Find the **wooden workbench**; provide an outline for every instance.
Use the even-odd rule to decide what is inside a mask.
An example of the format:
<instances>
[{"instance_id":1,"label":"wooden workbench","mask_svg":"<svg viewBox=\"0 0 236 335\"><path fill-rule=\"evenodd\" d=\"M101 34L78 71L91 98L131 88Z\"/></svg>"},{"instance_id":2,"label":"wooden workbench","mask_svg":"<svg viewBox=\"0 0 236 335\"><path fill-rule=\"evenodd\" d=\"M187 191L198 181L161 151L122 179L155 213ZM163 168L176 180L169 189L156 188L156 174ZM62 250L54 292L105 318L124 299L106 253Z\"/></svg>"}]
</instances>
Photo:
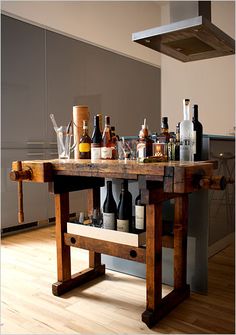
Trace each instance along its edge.
<instances>
[{"instance_id":1,"label":"wooden workbench","mask_svg":"<svg viewBox=\"0 0 236 335\"><path fill-rule=\"evenodd\" d=\"M24 161L19 166L19 162L13 162L11 179L18 181L49 183L49 191L55 194L57 261L57 273L58 281L52 285L52 293L58 296L105 273L105 266L101 264L101 253L139 262L146 263L146 309L142 315L142 319L150 328L190 294L190 288L186 281L188 204L188 193L197 191L202 187L207 188L215 184L212 178L214 166L213 162L198 162L182 164L178 162L144 163L138 163L134 161L100 161L93 163L89 160L45 160L43 161ZM67 223L69 219L69 192L74 191L88 189L88 210L90 211L94 208L100 207L100 187L104 186L105 178L117 178L137 180L141 191L141 200L146 206L146 247L137 247L106 241L101 241L95 238L81 236L67 233ZM167 295L162 298L162 246L174 248L174 289ZM162 202L174 198L175 203L174 226L174 232L173 237L162 237ZM70 247L77 247L89 250L89 266L87 270L71 275L71 269Z\"/></svg>"}]
</instances>

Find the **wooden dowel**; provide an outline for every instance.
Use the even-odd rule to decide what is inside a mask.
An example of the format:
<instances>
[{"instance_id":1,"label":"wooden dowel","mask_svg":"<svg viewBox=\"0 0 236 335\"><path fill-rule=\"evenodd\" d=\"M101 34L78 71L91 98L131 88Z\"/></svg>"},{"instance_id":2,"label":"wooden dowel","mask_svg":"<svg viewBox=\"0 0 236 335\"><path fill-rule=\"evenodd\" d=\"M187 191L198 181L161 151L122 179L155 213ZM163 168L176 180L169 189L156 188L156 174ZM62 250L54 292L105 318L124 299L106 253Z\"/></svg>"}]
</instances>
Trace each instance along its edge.
<instances>
[{"instance_id":1,"label":"wooden dowel","mask_svg":"<svg viewBox=\"0 0 236 335\"><path fill-rule=\"evenodd\" d=\"M23 187L22 182L20 179L18 182L18 221L19 223L23 223L24 221L23 202ZM22 171L22 163L21 161L17 161L17 171Z\"/></svg>"}]
</instances>

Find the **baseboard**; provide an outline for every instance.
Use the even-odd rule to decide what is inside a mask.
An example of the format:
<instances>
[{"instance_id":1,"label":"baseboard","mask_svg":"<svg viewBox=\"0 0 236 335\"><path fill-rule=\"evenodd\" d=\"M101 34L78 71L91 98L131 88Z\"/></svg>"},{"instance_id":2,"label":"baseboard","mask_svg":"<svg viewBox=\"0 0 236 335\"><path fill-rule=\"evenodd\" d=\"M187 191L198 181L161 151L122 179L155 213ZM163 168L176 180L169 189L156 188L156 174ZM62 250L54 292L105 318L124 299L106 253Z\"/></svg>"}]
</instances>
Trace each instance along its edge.
<instances>
[{"instance_id":1,"label":"baseboard","mask_svg":"<svg viewBox=\"0 0 236 335\"><path fill-rule=\"evenodd\" d=\"M213 244L208 247L208 258L212 257L214 255L222 250L234 242L235 238L235 234L234 232L227 235L223 238Z\"/></svg>"}]
</instances>

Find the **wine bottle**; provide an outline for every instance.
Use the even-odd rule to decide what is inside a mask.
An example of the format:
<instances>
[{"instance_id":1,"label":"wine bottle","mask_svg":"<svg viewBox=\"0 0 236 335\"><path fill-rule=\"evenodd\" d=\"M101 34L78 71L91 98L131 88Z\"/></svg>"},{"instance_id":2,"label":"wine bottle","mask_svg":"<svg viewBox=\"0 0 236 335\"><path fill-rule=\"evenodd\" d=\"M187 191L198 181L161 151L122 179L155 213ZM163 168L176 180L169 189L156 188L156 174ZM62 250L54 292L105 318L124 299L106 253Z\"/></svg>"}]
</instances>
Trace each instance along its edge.
<instances>
[{"instance_id":1,"label":"wine bottle","mask_svg":"<svg viewBox=\"0 0 236 335\"><path fill-rule=\"evenodd\" d=\"M112 189L112 181L107 181L107 191L106 198L103 205L103 226L105 229L116 230L116 224L117 208L116 203L113 196Z\"/></svg>"},{"instance_id":2,"label":"wine bottle","mask_svg":"<svg viewBox=\"0 0 236 335\"><path fill-rule=\"evenodd\" d=\"M164 138L166 143L168 143L170 138L169 128L168 123L168 117L162 117L161 128L161 132L160 137L163 137Z\"/></svg>"},{"instance_id":3,"label":"wine bottle","mask_svg":"<svg viewBox=\"0 0 236 335\"><path fill-rule=\"evenodd\" d=\"M137 159L140 163L141 162L143 161L145 157L152 156L152 145L153 141L149 136L148 127L146 123L146 117L139 133L139 139L137 145Z\"/></svg>"},{"instance_id":4,"label":"wine bottle","mask_svg":"<svg viewBox=\"0 0 236 335\"><path fill-rule=\"evenodd\" d=\"M127 232L131 232L132 228L132 196L130 192L128 190L128 180L124 180L122 183L121 190L120 198L118 206L117 219L117 230L120 231Z\"/></svg>"},{"instance_id":5,"label":"wine bottle","mask_svg":"<svg viewBox=\"0 0 236 335\"><path fill-rule=\"evenodd\" d=\"M98 116L94 116L94 128L92 136L91 151L91 160L94 160L101 159L101 147L102 137L99 126L99 116L97 115Z\"/></svg>"},{"instance_id":6,"label":"wine bottle","mask_svg":"<svg viewBox=\"0 0 236 335\"><path fill-rule=\"evenodd\" d=\"M88 125L87 120L83 120L83 133L80 139L79 146L79 158L82 159L90 159L91 157L91 139L88 134Z\"/></svg>"},{"instance_id":7,"label":"wine bottle","mask_svg":"<svg viewBox=\"0 0 236 335\"><path fill-rule=\"evenodd\" d=\"M113 146L111 133L110 124L110 118L109 116L105 116L105 125L102 138L101 156L101 159L112 159L112 154Z\"/></svg>"},{"instance_id":8,"label":"wine bottle","mask_svg":"<svg viewBox=\"0 0 236 335\"><path fill-rule=\"evenodd\" d=\"M188 99L184 99L183 102L183 112L184 118L182 122L181 120L180 127L180 161L193 161L193 124L191 120L190 119L190 100Z\"/></svg>"},{"instance_id":9,"label":"wine bottle","mask_svg":"<svg viewBox=\"0 0 236 335\"><path fill-rule=\"evenodd\" d=\"M138 193L140 194L136 197L135 204L135 231L140 233L145 231L146 229L146 224L145 215L146 217L145 204L144 206L141 202L141 193Z\"/></svg>"},{"instance_id":10,"label":"wine bottle","mask_svg":"<svg viewBox=\"0 0 236 335\"><path fill-rule=\"evenodd\" d=\"M202 144L203 128L201 123L199 122L198 117L198 105L194 104L196 105L193 105L193 118L192 116L193 127L194 141L193 139L194 145L194 161L200 161L202 158Z\"/></svg>"}]
</instances>

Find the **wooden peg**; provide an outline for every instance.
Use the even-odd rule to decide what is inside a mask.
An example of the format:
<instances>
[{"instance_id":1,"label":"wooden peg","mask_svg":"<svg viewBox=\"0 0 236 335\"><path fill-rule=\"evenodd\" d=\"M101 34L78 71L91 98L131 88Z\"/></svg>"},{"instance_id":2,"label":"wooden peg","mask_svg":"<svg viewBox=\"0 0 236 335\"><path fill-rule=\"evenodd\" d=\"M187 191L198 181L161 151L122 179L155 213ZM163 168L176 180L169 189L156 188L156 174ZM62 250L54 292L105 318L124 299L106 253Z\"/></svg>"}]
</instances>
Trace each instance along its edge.
<instances>
[{"instance_id":1,"label":"wooden peg","mask_svg":"<svg viewBox=\"0 0 236 335\"><path fill-rule=\"evenodd\" d=\"M223 190L226 188L227 183L233 183L234 181L235 180L225 178L224 176L210 176L212 177L207 176L203 176L200 180L199 183L200 187L206 189Z\"/></svg>"},{"instance_id":2,"label":"wooden peg","mask_svg":"<svg viewBox=\"0 0 236 335\"><path fill-rule=\"evenodd\" d=\"M20 178L18 181L18 221L19 223L23 223L24 221L23 202L23 188L22 181ZM17 171L20 172L22 171L22 163L21 161L17 161Z\"/></svg>"}]
</instances>

